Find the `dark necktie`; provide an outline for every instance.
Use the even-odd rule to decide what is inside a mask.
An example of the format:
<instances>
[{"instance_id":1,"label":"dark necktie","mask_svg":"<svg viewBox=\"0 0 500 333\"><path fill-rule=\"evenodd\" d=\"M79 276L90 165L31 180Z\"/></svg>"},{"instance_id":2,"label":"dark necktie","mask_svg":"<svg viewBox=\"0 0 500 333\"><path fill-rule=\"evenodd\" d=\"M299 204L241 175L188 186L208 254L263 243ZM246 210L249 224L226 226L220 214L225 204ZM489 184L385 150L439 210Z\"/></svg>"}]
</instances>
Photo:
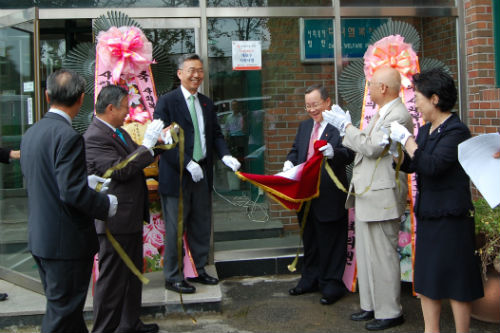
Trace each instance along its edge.
<instances>
[{"instance_id":1,"label":"dark necktie","mask_svg":"<svg viewBox=\"0 0 500 333\"><path fill-rule=\"evenodd\" d=\"M124 137L122 132L117 128L116 129L116 134L118 135L125 145L127 145L127 144Z\"/></svg>"}]
</instances>

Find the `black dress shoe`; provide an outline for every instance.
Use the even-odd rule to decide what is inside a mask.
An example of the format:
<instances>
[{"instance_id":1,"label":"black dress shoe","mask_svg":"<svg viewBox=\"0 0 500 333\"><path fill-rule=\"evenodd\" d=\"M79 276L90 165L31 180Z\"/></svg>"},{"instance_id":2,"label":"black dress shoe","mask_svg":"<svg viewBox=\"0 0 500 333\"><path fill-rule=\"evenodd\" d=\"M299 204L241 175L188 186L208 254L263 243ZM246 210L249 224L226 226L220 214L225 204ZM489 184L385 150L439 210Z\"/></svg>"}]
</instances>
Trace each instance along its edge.
<instances>
[{"instance_id":1,"label":"black dress shoe","mask_svg":"<svg viewBox=\"0 0 500 333\"><path fill-rule=\"evenodd\" d=\"M355 313L350 316L350 319L354 321L365 321L370 320L374 318L374 311L368 311L362 310L359 312Z\"/></svg>"},{"instance_id":2,"label":"black dress shoe","mask_svg":"<svg viewBox=\"0 0 500 333\"><path fill-rule=\"evenodd\" d=\"M207 285L217 285L219 281L218 279L210 276L205 272L200 274L198 275L200 276L193 278L188 278L188 281L193 282L199 283Z\"/></svg>"},{"instance_id":3,"label":"black dress shoe","mask_svg":"<svg viewBox=\"0 0 500 333\"><path fill-rule=\"evenodd\" d=\"M3 301L7 299L8 298L8 294L4 293L0 293L0 301Z\"/></svg>"},{"instance_id":4,"label":"black dress shoe","mask_svg":"<svg viewBox=\"0 0 500 333\"><path fill-rule=\"evenodd\" d=\"M138 328L136 328L135 333L155 333L159 332L159 326L156 324L155 323L151 324L147 324L141 323L140 327Z\"/></svg>"},{"instance_id":5,"label":"black dress shoe","mask_svg":"<svg viewBox=\"0 0 500 333\"><path fill-rule=\"evenodd\" d=\"M320 303L323 305L330 305L336 302L342 298L345 294L346 293L337 293L339 294L328 296L324 296L320 299Z\"/></svg>"},{"instance_id":6,"label":"black dress shoe","mask_svg":"<svg viewBox=\"0 0 500 333\"><path fill-rule=\"evenodd\" d=\"M404 318L402 314L400 317L388 319L375 319L369 322L365 325L365 328L372 331L383 330L400 325L404 323Z\"/></svg>"},{"instance_id":7,"label":"black dress shoe","mask_svg":"<svg viewBox=\"0 0 500 333\"><path fill-rule=\"evenodd\" d=\"M165 281L165 288L172 291L180 293L181 292L185 294L190 294L195 292L196 288L185 281L183 279L182 281L174 282Z\"/></svg>"},{"instance_id":8,"label":"black dress shoe","mask_svg":"<svg viewBox=\"0 0 500 333\"><path fill-rule=\"evenodd\" d=\"M288 291L290 295L295 296L302 295L302 294L314 292L318 290L317 288L310 288L308 289L298 286L295 287L288 290Z\"/></svg>"}]
</instances>

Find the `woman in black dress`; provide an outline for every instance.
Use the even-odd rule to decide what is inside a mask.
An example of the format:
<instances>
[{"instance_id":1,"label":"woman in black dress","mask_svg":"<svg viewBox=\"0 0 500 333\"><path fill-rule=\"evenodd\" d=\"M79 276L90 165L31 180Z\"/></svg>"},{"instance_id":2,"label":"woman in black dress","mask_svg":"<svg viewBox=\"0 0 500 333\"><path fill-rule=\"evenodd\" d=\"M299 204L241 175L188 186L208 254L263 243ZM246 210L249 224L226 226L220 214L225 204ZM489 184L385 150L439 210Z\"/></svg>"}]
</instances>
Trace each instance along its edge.
<instances>
[{"instance_id":1,"label":"woman in black dress","mask_svg":"<svg viewBox=\"0 0 500 333\"><path fill-rule=\"evenodd\" d=\"M391 139L400 142L406 150L401 170L409 173L416 172L418 193L414 210L418 220L417 229L414 281L415 290L420 297L426 332L439 332L439 324L442 299L450 299L456 328L456 332L469 332L471 301L483 297L483 290L479 264L474 252L475 231L469 179L458 161L458 145L470 137L470 131L452 110L457 98L457 92L453 79L441 69L433 69L415 75L413 79L416 96L416 106L426 124L420 128L416 139L400 124L391 124Z\"/></svg>"}]
</instances>

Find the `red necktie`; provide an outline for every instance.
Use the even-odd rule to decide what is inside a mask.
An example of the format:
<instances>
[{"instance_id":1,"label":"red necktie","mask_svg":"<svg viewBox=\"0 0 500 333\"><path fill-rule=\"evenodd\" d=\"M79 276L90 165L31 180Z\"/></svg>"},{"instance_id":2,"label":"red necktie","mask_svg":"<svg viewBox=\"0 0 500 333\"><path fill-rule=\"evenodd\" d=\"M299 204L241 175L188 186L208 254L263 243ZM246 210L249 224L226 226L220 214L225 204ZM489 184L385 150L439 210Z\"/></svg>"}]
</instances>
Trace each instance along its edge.
<instances>
[{"instance_id":1,"label":"red necktie","mask_svg":"<svg viewBox=\"0 0 500 333\"><path fill-rule=\"evenodd\" d=\"M307 157L307 159L309 159L313 156L314 152L314 142L317 140L320 126L320 123L315 122L312 133L310 139Z\"/></svg>"}]
</instances>

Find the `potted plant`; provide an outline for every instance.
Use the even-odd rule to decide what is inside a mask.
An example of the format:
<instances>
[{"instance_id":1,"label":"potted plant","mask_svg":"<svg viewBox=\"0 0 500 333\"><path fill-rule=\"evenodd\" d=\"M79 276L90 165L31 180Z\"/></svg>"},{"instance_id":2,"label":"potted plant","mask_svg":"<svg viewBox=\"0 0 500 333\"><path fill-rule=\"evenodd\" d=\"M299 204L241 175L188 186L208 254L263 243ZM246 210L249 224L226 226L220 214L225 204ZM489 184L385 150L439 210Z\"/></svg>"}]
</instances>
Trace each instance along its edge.
<instances>
[{"instance_id":1,"label":"potted plant","mask_svg":"<svg viewBox=\"0 0 500 333\"><path fill-rule=\"evenodd\" d=\"M493 210L484 199L481 198L474 201L475 211L475 221L476 233L480 239L478 243L478 255L480 256L483 275L486 275L489 266L494 265L495 269L500 272L500 206L498 206Z\"/></svg>"},{"instance_id":2,"label":"potted plant","mask_svg":"<svg viewBox=\"0 0 500 333\"><path fill-rule=\"evenodd\" d=\"M475 223L478 247L477 252L481 260L481 267L483 276L484 292L484 297L473 302L472 307L472 317L483 321L500 323L500 221L500 206L492 209L484 199L481 198L474 201L475 211Z\"/></svg>"}]
</instances>

